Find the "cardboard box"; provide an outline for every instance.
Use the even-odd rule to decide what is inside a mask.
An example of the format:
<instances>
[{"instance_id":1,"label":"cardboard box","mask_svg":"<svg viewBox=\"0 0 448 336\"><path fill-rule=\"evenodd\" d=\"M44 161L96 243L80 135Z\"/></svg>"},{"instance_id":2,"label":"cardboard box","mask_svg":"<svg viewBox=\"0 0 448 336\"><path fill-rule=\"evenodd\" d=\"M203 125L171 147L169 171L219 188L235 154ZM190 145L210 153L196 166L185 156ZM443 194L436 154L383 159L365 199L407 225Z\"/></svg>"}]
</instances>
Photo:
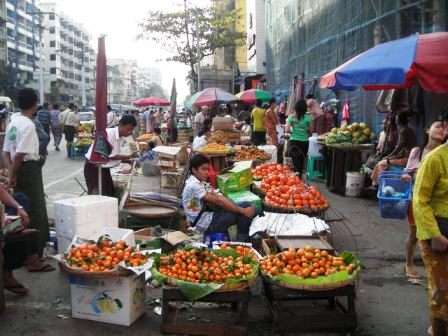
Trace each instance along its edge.
<instances>
[{"instance_id":1,"label":"cardboard box","mask_svg":"<svg viewBox=\"0 0 448 336\"><path fill-rule=\"evenodd\" d=\"M71 301L72 317L129 326L145 312L145 282L144 273L139 276L133 274L126 277L91 277L70 275Z\"/></svg>"},{"instance_id":2,"label":"cardboard box","mask_svg":"<svg viewBox=\"0 0 448 336\"><path fill-rule=\"evenodd\" d=\"M212 121L212 124L213 130L232 130L233 128L233 119L228 117L214 117Z\"/></svg>"},{"instance_id":3,"label":"cardboard box","mask_svg":"<svg viewBox=\"0 0 448 336\"><path fill-rule=\"evenodd\" d=\"M162 237L154 237L153 234L154 227L150 227L139 230L135 232L135 241L139 244L141 248L150 249L155 249L162 248L162 252L170 251L174 247L183 242L192 239L184 233L180 231L168 231L164 230Z\"/></svg>"},{"instance_id":4,"label":"cardboard box","mask_svg":"<svg viewBox=\"0 0 448 336\"><path fill-rule=\"evenodd\" d=\"M268 255L272 253L277 253L286 250L290 248L304 248L308 245L310 245L321 250L325 250L331 253L334 253L334 248L328 243L326 238L321 236L278 236L277 238L263 239L261 245L263 254Z\"/></svg>"},{"instance_id":5,"label":"cardboard box","mask_svg":"<svg viewBox=\"0 0 448 336\"><path fill-rule=\"evenodd\" d=\"M262 205L261 198L255 194L247 190L246 191L242 191L233 193L229 193L226 197L233 202L236 203L246 201L244 202L249 202L257 209L261 211L262 209Z\"/></svg>"},{"instance_id":6,"label":"cardboard box","mask_svg":"<svg viewBox=\"0 0 448 336\"><path fill-rule=\"evenodd\" d=\"M218 187L224 195L235 192L248 190L250 186L253 182L251 167L252 161L245 161L237 164L230 170L226 174L218 175L217 177Z\"/></svg>"}]
</instances>

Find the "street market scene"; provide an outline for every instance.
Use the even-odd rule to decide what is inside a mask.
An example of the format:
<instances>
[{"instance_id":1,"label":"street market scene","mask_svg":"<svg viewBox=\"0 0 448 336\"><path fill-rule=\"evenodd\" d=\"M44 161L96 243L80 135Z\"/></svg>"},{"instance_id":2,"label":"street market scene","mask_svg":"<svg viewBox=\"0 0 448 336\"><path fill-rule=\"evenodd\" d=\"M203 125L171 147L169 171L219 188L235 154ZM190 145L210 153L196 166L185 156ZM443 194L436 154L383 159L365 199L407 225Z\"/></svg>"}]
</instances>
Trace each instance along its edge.
<instances>
[{"instance_id":1,"label":"street market scene","mask_svg":"<svg viewBox=\"0 0 448 336\"><path fill-rule=\"evenodd\" d=\"M164 3L136 0L128 3L57 0L0 0L0 265L0 335L335 335L448 335L448 46L448 2L443 0L370 1L340 0L171 0Z\"/></svg>"}]
</instances>

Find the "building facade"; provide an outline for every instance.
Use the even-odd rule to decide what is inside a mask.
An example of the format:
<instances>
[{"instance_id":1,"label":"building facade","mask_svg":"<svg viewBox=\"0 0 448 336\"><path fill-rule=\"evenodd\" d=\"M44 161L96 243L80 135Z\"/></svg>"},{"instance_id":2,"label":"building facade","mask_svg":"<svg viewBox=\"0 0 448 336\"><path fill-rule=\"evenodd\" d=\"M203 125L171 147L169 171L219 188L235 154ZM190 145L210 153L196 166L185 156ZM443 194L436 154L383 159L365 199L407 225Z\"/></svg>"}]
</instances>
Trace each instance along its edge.
<instances>
[{"instance_id":1,"label":"building facade","mask_svg":"<svg viewBox=\"0 0 448 336\"><path fill-rule=\"evenodd\" d=\"M137 95L137 84L138 72L137 63L135 60L115 59L107 59L107 70L108 102L111 104L125 104L130 105Z\"/></svg>"},{"instance_id":2,"label":"building facade","mask_svg":"<svg viewBox=\"0 0 448 336\"><path fill-rule=\"evenodd\" d=\"M91 45L92 38L88 31L80 24L74 21L69 17L58 10L55 3L41 3L40 8L45 14L43 16L44 29L42 34L44 45L44 55L46 55L44 63L44 84L45 100L52 102L65 104L71 102L76 102L79 106L86 105L92 105L94 98L94 85L96 57L95 51ZM83 102L83 95L86 97ZM37 73L34 77L38 77Z\"/></svg>"},{"instance_id":3,"label":"building facade","mask_svg":"<svg viewBox=\"0 0 448 336\"><path fill-rule=\"evenodd\" d=\"M386 42L416 33L428 33L436 31L446 31L447 2L443 0L431 0L427 1L411 0L381 1L364 1L352 0L348 1L326 0L265 0L266 57L267 85L277 98L284 100L294 79L304 77L304 94L313 93L322 101L335 97L332 91L319 89L318 78L342 64L349 59L380 43ZM378 92L358 90L353 92L338 92L336 97L342 101L349 98L351 114L354 121L364 120L372 124L379 124L378 117L374 112Z\"/></svg>"},{"instance_id":4,"label":"building facade","mask_svg":"<svg viewBox=\"0 0 448 336\"><path fill-rule=\"evenodd\" d=\"M6 32L7 32L6 24L7 20L6 9L6 0L0 0L0 67L2 67L6 66L7 62L7 36Z\"/></svg>"},{"instance_id":5,"label":"building facade","mask_svg":"<svg viewBox=\"0 0 448 336\"><path fill-rule=\"evenodd\" d=\"M41 26L39 23L39 15L36 14L39 10L36 5L36 0L6 0L6 18L7 54L8 64L13 68L15 77L24 85L31 85L34 81L33 72L39 69L40 52L39 47L39 30Z\"/></svg>"},{"instance_id":6,"label":"building facade","mask_svg":"<svg viewBox=\"0 0 448 336\"><path fill-rule=\"evenodd\" d=\"M149 84L154 83L159 84L157 85L162 86L162 77L161 70L158 68L154 68L150 67L152 68L139 68L138 71L138 85L139 87L143 87Z\"/></svg>"}]
</instances>

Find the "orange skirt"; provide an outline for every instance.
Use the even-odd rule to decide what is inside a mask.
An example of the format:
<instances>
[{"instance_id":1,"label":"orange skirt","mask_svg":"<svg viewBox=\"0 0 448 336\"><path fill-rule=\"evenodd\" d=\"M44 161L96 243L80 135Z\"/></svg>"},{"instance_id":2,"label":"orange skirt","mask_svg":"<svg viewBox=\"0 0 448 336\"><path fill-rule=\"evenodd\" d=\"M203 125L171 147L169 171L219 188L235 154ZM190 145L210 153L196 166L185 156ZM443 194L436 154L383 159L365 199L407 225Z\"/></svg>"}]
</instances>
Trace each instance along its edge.
<instances>
[{"instance_id":1,"label":"orange skirt","mask_svg":"<svg viewBox=\"0 0 448 336\"><path fill-rule=\"evenodd\" d=\"M448 270L448 253L444 253L434 252L431 248L429 241L420 241L420 249L422 257L428 277L429 307L430 316L434 319L441 319L447 321L448 317Z\"/></svg>"}]
</instances>

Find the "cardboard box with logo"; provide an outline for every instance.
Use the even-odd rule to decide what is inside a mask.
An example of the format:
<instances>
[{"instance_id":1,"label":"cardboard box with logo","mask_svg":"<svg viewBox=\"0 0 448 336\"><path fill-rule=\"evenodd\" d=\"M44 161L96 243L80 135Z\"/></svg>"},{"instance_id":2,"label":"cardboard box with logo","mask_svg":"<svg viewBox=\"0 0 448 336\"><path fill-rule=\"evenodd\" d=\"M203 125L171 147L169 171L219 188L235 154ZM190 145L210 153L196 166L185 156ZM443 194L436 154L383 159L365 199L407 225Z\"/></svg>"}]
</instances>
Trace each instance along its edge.
<instances>
[{"instance_id":1,"label":"cardboard box with logo","mask_svg":"<svg viewBox=\"0 0 448 336\"><path fill-rule=\"evenodd\" d=\"M252 175L251 168L252 161L245 161L237 164L225 174L219 175L217 177L218 187L221 192L225 195L236 192L242 191L249 190L250 185L253 183L253 179Z\"/></svg>"}]
</instances>

